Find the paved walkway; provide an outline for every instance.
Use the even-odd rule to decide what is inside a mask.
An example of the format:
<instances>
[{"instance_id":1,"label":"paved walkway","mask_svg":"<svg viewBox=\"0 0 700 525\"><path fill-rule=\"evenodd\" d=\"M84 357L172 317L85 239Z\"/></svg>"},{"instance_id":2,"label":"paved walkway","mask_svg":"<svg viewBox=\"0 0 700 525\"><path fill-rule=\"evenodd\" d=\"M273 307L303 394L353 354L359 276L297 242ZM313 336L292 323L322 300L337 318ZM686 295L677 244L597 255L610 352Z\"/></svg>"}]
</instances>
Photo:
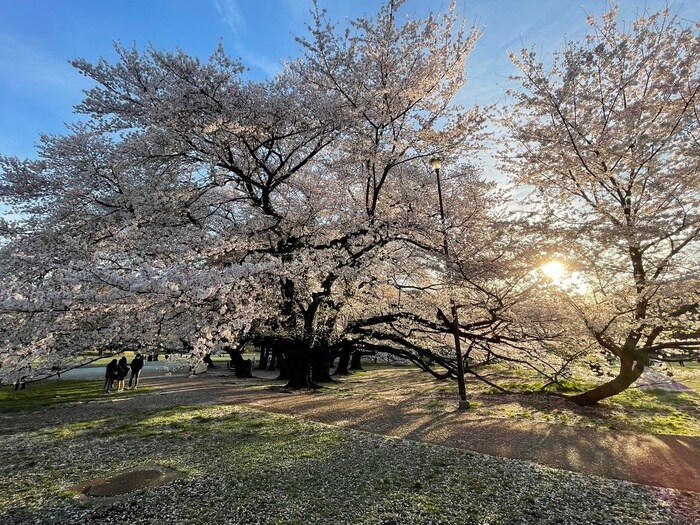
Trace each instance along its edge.
<instances>
[{"instance_id":1,"label":"paved walkway","mask_svg":"<svg viewBox=\"0 0 700 525\"><path fill-rule=\"evenodd\" d=\"M676 392L693 392L694 390L690 387L669 378L669 376L656 370L646 368L641 378L636 382L639 389L648 391L657 390Z\"/></svg>"},{"instance_id":2,"label":"paved walkway","mask_svg":"<svg viewBox=\"0 0 700 525\"><path fill-rule=\"evenodd\" d=\"M0 415L0 434L14 433L35 428L105 416L105 405L109 404L110 415L129 412L137 407L153 409L188 404L232 403L354 429L475 451L492 455L526 460L558 468L649 485L700 493L700 437L653 435L505 419L478 417L477 413L468 411L437 412L407 401L392 402L381 398L372 400L309 392L289 392L279 386L251 387L269 384L269 380L237 380L223 369L193 377L152 377L146 382L159 390L137 396L107 396L102 400L83 404L78 411L74 405L46 410L38 419L36 414Z\"/></svg>"}]
</instances>

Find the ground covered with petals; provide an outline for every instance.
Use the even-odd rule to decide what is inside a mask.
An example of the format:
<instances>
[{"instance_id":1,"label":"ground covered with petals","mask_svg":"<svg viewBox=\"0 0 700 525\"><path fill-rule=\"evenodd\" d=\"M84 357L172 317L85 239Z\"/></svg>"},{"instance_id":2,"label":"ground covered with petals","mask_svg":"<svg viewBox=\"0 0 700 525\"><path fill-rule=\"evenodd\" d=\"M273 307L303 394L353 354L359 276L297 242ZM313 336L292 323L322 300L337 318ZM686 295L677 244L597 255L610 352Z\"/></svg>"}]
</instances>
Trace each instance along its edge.
<instances>
[{"instance_id":1,"label":"ground covered with petals","mask_svg":"<svg viewBox=\"0 0 700 525\"><path fill-rule=\"evenodd\" d=\"M674 514L654 488L548 468L516 460L489 457L464 451L344 429L230 405L214 406L199 405L162 408L141 413L131 418L109 416L109 404L105 404L104 417L4 435L0 456L0 522L4 524L55 523L301 524L316 523L371 524L647 524L684 524L683 517ZM68 488L90 479L102 477L147 465L158 465L178 470L182 478L113 500L79 501Z\"/></svg>"}]
</instances>

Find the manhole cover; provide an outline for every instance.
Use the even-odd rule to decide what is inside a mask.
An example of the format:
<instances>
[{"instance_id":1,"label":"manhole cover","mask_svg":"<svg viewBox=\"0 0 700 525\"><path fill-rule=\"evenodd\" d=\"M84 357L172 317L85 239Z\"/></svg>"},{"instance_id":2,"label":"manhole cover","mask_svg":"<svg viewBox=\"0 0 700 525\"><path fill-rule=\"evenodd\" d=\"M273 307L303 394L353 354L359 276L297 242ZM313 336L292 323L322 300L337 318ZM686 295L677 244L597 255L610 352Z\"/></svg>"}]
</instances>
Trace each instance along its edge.
<instances>
[{"instance_id":1,"label":"manhole cover","mask_svg":"<svg viewBox=\"0 0 700 525\"><path fill-rule=\"evenodd\" d=\"M164 474L158 470L137 470L124 473L107 478L90 486L84 494L94 497L106 497L122 495L149 486L164 476Z\"/></svg>"},{"instance_id":2,"label":"manhole cover","mask_svg":"<svg viewBox=\"0 0 700 525\"><path fill-rule=\"evenodd\" d=\"M134 469L107 477L91 480L70 488L78 494L80 498L92 500L96 498L108 499L123 496L135 491L159 485L176 478L180 476L177 471L160 466Z\"/></svg>"}]
</instances>

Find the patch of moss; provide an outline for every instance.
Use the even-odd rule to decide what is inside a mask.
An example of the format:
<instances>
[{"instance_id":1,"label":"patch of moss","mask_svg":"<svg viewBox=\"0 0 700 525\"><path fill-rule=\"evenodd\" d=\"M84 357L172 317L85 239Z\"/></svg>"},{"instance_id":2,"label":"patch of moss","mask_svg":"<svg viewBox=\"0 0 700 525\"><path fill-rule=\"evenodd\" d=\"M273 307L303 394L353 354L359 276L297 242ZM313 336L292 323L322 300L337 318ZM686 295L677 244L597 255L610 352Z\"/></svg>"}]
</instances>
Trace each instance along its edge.
<instances>
[{"instance_id":1,"label":"patch of moss","mask_svg":"<svg viewBox=\"0 0 700 525\"><path fill-rule=\"evenodd\" d=\"M446 401L433 399L427 402L426 407L427 409L432 410L442 410L446 409L449 405Z\"/></svg>"},{"instance_id":2,"label":"patch of moss","mask_svg":"<svg viewBox=\"0 0 700 525\"><path fill-rule=\"evenodd\" d=\"M601 405L618 411L620 421L617 427L623 427L638 431L660 434L687 435L700 435L700 395L692 392L645 391L635 388L630 388L615 396L604 400Z\"/></svg>"},{"instance_id":3,"label":"patch of moss","mask_svg":"<svg viewBox=\"0 0 700 525\"><path fill-rule=\"evenodd\" d=\"M541 381L512 380L511 380L507 381L499 382L499 386L507 390L515 392L524 393L539 392L543 389L545 384ZM493 393L500 393L500 390L494 389Z\"/></svg>"},{"instance_id":4,"label":"patch of moss","mask_svg":"<svg viewBox=\"0 0 700 525\"><path fill-rule=\"evenodd\" d=\"M691 427L694 421L691 417L686 414L679 412L675 412L668 415L653 417L649 420L648 425L650 428L659 433L683 434L687 435L691 434Z\"/></svg>"},{"instance_id":5,"label":"patch of moss","mask_svg":"<svg viewBox=\"0 0 700 525\"><path fill-rule=\"evenodd\" d=\"M72 439L101 430L112 423L113 418L102 418L88 421L66 424L51 429L50 432L56 439Z\"/></svg>"},{"instance_id":6,"label":"patch of moss","mask_svg":"<svg viewBox=\"0 0 700 525\"><path fill-rule=\"evenodd\" d=\"M578 393L586 391L597 386L593 383L586 381L571 379L563 379L559 382L548 386L545 390L548 391L564 393Z\"/></svg>"}]
</instances>

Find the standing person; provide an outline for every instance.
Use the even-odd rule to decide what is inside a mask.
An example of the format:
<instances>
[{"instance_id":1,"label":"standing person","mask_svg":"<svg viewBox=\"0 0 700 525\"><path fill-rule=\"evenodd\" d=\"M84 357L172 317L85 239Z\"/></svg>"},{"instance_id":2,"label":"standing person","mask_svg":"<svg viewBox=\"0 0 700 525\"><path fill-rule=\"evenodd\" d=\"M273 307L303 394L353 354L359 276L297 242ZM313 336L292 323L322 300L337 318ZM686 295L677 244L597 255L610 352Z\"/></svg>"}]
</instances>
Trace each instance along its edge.
<instances>
[{"instance_id":1,"label":"standing person","mask_svg":"<svg viewBox=\"0 0 700 525\"><path fill-rule=\"evenodd\" d=\"M118 363L117 368L117 380L118 392L123 392L124 388L124 381L129 371L129 367L125 356L122 356Z\"/></svg>"},{"instance_id":2,"label":"standing person","mask_svg":"<svg viewBox=\"0 0 700 525\"><path fill-rule=\"evenodd\" d=\"M116 359L113 359L106 367L105 376L104 393L109 394L113 386L114 381L118 376L118 363Z\"/></svg>"},{"instance_id":3,"label":"standing person","mask_svg":"<svg viewBox=\"0 0 700 525\"><path fill-rule=\"evenodd\" d=\"M133 380L134 384L133 388L136 389L138 386L139 381L140 373L144 365L144 360L141 354L137 352L135 358L131 361L130 365L131 369L131 373L128 385L131 389Z\"/></svg>"}]
</instances>

